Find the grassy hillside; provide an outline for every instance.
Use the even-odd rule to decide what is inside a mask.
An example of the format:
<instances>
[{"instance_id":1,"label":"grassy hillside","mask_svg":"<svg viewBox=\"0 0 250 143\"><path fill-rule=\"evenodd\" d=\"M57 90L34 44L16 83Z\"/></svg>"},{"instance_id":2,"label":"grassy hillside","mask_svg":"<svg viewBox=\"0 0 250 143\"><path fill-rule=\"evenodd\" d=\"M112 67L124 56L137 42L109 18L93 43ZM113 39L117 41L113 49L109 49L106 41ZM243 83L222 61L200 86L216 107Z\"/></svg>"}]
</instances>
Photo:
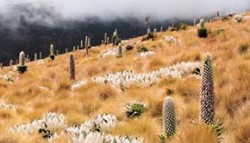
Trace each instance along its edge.
<instances>
[{"instance_id":1,"label":"grassy hillside","mask_svg":"<svg viewBox=\"0 0 250 143\"><path fill-rule=\"evenodd\" d=\"M136 73L148 73L156 70L160 68L170 67L182 62L199 62L201 67L205 53L209 52L212 56L213 63L215 102L215 119L223 122L223 132L221 141L224 143L250 143L250 48L250 14L244 14L243 22L238 23L234 23L230 20L218 21L207 23L206 26L209 32L208 38L203 39L197 37L197 27L190 26L185 30L175 31L157 32L157 36L154 41L150 40L141 42L141 37L123 41L123 47L130 45L134 46L133 50L125 51L122 58L117 58L114 56L100 57L101 53L105 50L116 48L111 45L103 45L90 49L90 54L88 59L84 50L78 50L72 53L75 59L76 76L76 80L69 80L69 60L70 54L58 55L53 62L48 58L41 61L36 61L28 63L28 71L20 76L11 66L0 70L0 75L4 77L0 79L0 103L14 105L14 107L0 107L0 143L48 142L36 131L30 134L11 132L7 131L15 125L25 124L40 118L45 114L49 112L59 113L64 115L68 126L79 125L91 119L97 115L106 113L111 114L116 116L118 121L116 127L107 132L107 134L118 135L126 135L136 137L143 138L145 142L151 143L160 142L159 136L162 131L162 109L163 101L166 96L172 96L175 104L177 124L176 133L169 142L176 143L212 143L216 142L216 136L213 130L199 121L200 91L201 78L197 76L192 75L191 70L180 77L170 76L162 76L156 81L149 85L143 85L136 83L123 87L108 83L107 84L90 81L90 78L98 76L104 76L109 73L127 70L131 70ZM140 101L146 104L147 109L141 116L134 118L130 118L126 117L125 105L135 101ZM142 47L146 47L155 54L145 57L140 57L138 51ZM87 84L80 87L72 91L70 86L80 80L87 81ZM175 37L178 41L169 43L164 38L170 35ZM55 142L67 142L67 136L59 136ZM11 83L7 81L4 75L9 75L15 81ZM52 131L59 133L65 129L61 128Z\"/></svg>"}]
</instances>

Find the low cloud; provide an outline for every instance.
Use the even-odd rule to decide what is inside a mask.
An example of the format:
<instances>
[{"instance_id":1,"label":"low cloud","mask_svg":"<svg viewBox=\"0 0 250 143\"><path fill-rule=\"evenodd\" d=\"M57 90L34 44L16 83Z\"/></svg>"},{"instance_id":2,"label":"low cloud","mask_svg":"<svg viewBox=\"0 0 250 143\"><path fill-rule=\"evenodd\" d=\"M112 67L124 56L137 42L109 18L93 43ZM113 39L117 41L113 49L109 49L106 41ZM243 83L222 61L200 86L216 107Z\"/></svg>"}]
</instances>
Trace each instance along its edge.
<instances>
[{"instance_id":1,"label":"low cloud","mask_svg":"<svg viewBox=\"0 0 250 143\"><path fill-rule=\"evenodd\" d=\"M24 20L29 22L43 25L48 26L55 26L60 25L61 22L66 21L86 21L90 17L97 17L103 20L110 21L119 18L133 17L142 20L147 16L151 17L155 21L159 21L166 20L174 18L185 19L204 16L214 14L218 11L223 14L231 12L240 12L245 11L250 9L250 0L159 0L155 1L151 0L122 0L124 1L116 0L0 0L0 22L7 26L17 27Z\"/></svg>"}]
</instances>

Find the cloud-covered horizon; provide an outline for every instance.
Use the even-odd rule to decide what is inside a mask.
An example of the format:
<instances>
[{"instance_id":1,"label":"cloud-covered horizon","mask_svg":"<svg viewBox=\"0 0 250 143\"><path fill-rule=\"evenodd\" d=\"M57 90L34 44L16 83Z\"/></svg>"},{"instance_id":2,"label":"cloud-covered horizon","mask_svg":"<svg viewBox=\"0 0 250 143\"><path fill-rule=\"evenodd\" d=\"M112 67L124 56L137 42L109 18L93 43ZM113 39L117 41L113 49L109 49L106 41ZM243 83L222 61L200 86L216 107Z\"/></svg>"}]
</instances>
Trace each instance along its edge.
<instances>
[{"instance_id":1,"label":"cloud-covered horizon","mask_svg":"<svg viewBox=\"0 0 250 143\"><path fill-rule=\"evenodd\" d=\"M26 18L29 22L34 23L51 26L56 25L62 21L83 21L90 17L97 17L103 20L111 21L117 18L121 18L132 17L137 18L141 20L147 16L151 17L155 21L161 21L171 19L173 18L186 19L214 14L218 11L223 14L231 12L242 12L250 9L250 0L181 0L140 0L135 0L67 0L0 0L0 22L4 21L7 26L9 21L11 25L18 26L22 18ZM22 5L30 10L28 14L27 11L23 12L18 11L15 6L19 6L17 5Z\"/></svg>"}]
</instances>

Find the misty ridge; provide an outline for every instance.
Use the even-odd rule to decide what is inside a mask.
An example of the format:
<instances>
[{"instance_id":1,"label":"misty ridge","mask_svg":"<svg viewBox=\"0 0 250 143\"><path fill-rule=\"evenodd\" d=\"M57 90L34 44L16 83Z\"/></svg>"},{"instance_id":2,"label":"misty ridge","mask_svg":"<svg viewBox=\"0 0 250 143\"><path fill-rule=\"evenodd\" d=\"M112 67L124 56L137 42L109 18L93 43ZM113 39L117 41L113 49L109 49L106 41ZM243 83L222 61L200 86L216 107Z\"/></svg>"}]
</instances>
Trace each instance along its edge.
<instances>
[{"instance_id":1,"label":"misty ridge","mask_svg":"<svg viewBox=\"0 0 250 143\"><path fill-rule=\"evenodd\" d=\"M17 27L22 21L24 18L27 22L47 26L61 26L62 22L71 21L80 21L85 22L89 20L89 17L95 17L103 21L110 21L114 20L118 18L125 19L129 17L135 18L141 21L143 21L146 16L152 17L154 21L164 21L168 19L178 18L179 19L189 19L198 18L202 16L212 15L216 13L216 11L220 11L221 14L225 14L231 12L239 12L247 10L250 8L250 0L230 0L231 1L219 0L221 1L213 0L208 1L206 0L159 0L155 1L149 0L138 1L134 0L119 1L115 0L108 0L104 1L94 0L72 0L68 1L56 0L2 0L0 3L0 10L1 22L4 26L8 26Z\"/></svg>"},{"instance_id":2,"label":"misty ridge","mask_svg":"<svg viewBox=\"0 0 250 143\"><path fill-rule=\"evenodd\" d=\"M160 0L156 1L148 0L140 1L132 0L122 1L108 0L104 1L94 0L73 0L69 1L55 0L0 0L0 61L7 65L11 59L13 60L17 59L18 53L23 49L32 59L35 52L36 53L43 52L46 57L48 53L49 46L52 42L61 54L64 52L66 48L71 49L75 46L87 35L93 39L91 44L95 45L99 44L105 32L111 35L114 29L117 28L122 39L125 39L145 34L147 26L145 23L145 17L150 17L150 20L152 28L158 28L162 25L165 30L172 21L183 21L191 24L194 18L199 18L203 16L214 16L218 10L222 16L232 12L242 12L250 9L250 0L243 0L217 1L213 0L209 1L205 0Z\"/></svg>"}]
</instances>

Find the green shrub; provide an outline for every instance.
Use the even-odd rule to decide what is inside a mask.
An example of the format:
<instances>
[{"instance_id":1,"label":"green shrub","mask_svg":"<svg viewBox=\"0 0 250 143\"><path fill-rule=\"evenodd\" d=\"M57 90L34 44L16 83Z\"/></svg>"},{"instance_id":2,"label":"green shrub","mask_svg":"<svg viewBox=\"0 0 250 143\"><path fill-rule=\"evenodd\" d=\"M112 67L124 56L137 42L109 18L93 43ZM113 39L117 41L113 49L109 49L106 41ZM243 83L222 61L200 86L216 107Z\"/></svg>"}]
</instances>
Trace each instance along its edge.
<instances>
[{"instance_id":1,"label":"green shrub","mask_svg":"<svg viewBox=\"0 0 250 143\"><path fill-rule=\"evenodd\" d=\"M207 29L198 29L198 36L201 38L206 38L208 36L207 31Z\"/></svg>"},{"instance_id":2,"label":"green shrub","mask_svg":"<svg viewBox=\"0 0 250 143\"><path fill-rule=\"evenodd\" d=\"M130 103L126 104L125 109L126 107L126 116L129 118L137 117L139 116L147 110L147 108L145 104L141 102L132 102L134 103Z\"/></svg>"}]
</instances>

